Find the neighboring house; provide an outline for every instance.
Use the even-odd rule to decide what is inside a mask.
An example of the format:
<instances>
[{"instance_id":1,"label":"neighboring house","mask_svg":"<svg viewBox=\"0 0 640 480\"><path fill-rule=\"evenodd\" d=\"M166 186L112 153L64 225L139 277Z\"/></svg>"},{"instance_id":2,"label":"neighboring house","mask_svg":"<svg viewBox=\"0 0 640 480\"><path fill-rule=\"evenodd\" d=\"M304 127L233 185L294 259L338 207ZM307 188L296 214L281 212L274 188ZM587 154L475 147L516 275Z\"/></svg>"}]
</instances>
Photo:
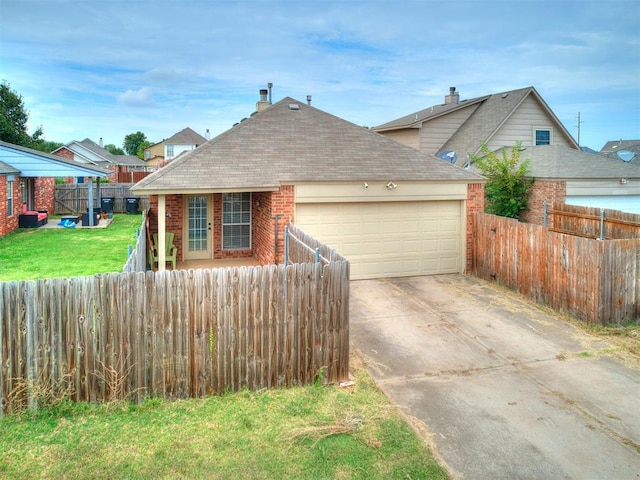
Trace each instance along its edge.
<instances>
[{"instance_id":1,"label":"neighboring house","mask_svg":"<svg viewBox=\"0 0 640 480\"><path fill-rule=\"evenodd\" d=\"M522 153L522 158L530 158L530 175L536 178L529 197L529 211L525 212L522 219L529 222L539 224L543 222L543 208L545 200L548 204L557 202L583 206L606 208L640 214L640 159L636 157L633 161L626 162L618 158L585 152L558 145L527 147Z\"/></svg>"},{"instance_id":2,"label":"neighboring house","mask_svg":"<svg viewBox=\"0 0 640 480\"><path fill-rule=\"evenodd\" d=\"M638 205L638 194L635 170L616 161L609 161L601 156L583 152L578 145L534 87L529 87L461 101L455 87L451 87L443 105L436 105L373 128L377 132L425 152L465 167L470 167L470 155L480 155L482 143L486 143L490 150L497 151L505 147L509 150L519 140L524 148L522 158L530 158L531 175L536 178L529 201L529 210L521 219L541 224L544 201L560 201L578 205L598 206L636 212Z\"/></svg>"},{"instance_id":3,"label":"neighboring house","mask_svg":"<svg viewBox=\"0 0 640 480\"><path fill-rule=\"evenodd\" d=\"M143 159L148 167L156 168L158 165L162 165L164 160L164 140L148 147L144 150Z\"/></svg>"},{"instance_id":4,"label":"neighboring house","mask_svg":"<svg viewBox=\"0 0 640 480\"><path fill-rule=\"evenodd\" d=\"M609 141L601 148L600 153L604 154L608 154L617 155L617 153L621 151L628 150L636 153L640 153L640 140L621 140Z\"/></svg>"},{"instance_id":5,"label":"neighboring house","mask_svg":"<svg viewBox=\"0 0 640 480\"><path fill-rule=\"evenodd\" d=\"M3 236L18 228L18 218L23 209L23 204L29 211L46 210L49 214L54 213L55 178L68 176L97 177L108 176L110 172L103 168L90 164L82 163L23 147L0 141L0 236Z\"/></svg>"},{"instance_id":6,"label":"neighboring house","mask_svg":"<svg viewBox=\"0 0 640 480\"><path fill-rule=\"evenodd\" d=\"M127 155L116 155L112 154L101 146L88 138L81 141L73 141L55 150L51 153L73 160L77 162L91 164L107 168L114 173L110 180L114 182L131 182L132 172L137 172L138 174L135 180L139 180L144 175L147 170L147 164L142 160L135 156ZM80 183L85 182L81 177L76 179Z\"/></svg>"},{"instance_id":7,"label":"neighboring house","mask_svg":"<svg viewBox=\"0 0 640 480\"><path fill-rule=\"evenodd\" d=\"M257 113L195 150L185 153L131 188L137 194L152 195L152 229L158 229L160 244L166 231L173 233L179 251L177 260L253 257L262 264L283 263L283 229L291 221L308 233L336 249L351 260L351 278L367 278L463 272L472 265L472 213L483 210L483 177L424 154L292 98L285 99Z\"/></svg>"},{"instance_id":8,"label":"neighboring house","mask_svg":"<svg viewBox=\"0 0 640 480\"><path fill-rule=\"evenodd\" d=\"M182 153L188 151L193 150L207 142L207 139L194 131L191 128L187 127L164 141L164 160L167 162L178 156Z\"/></svg>"},{"instance_id":9,"label":"neighboring house","mask_svg":"<svg viewBox=\"0 0 640 480\"><path fill-rule=\"evenodd\" d=\"M170 137L145 149L144 154L144 159L147 165L154 167L162 166L166 163L179 156L181 153L193 150L208 141L209 131L206 131L207 139L188 127Z\"/></svg>"}]
</instances>

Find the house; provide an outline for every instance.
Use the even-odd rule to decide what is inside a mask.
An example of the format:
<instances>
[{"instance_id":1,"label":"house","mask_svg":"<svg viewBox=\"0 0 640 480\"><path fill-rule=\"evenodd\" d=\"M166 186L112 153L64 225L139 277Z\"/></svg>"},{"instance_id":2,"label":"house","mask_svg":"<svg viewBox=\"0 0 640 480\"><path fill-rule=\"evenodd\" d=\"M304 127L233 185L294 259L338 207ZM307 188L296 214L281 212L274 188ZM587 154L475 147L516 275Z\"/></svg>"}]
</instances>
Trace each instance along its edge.
<instances>
[{"instance_id":1,"label":"house","mask_svg":"<svg viewBox=\"0 0 640 480\"><path fill-rule=\"evenodd\" d=\"M147 165L144 161L135 156L127 155L115 155L103 148L101 139L99 144L87 138L81 141L73 141L55 150L51 153L82 163L85 163L108 168L114 173L110 180L117 183L130 183L141 178L146 175ZM76 180L80 183L84 181L81 177ZM136 171L139 175L132 175Z\"/></svg>"},{"instance_id":2,"label":"house","mask_svg":"<svg viewBox=\"0 0 640 480\"><path fill-rule=\"evenodd\" d=\"M292 98L288 97L265 108L195 150L187 152L132 187L133 192L152 196L152 228L159 230L160 256L164 250L164 232L173 232L179 261L252 257L262 264L283 263L283 229L291 221L308 233L336 249L350 260L352 278L366 278L462 272L471 266L472 213L483 210L483 177L442 161Z\"/></svg>"},{"instance_id":3,"label":"house","mask_svg":"<svg viewBox=\"0 0 640 480\"><path fill-rule=\"evenodd\" d=\"M144 159L148 166L158 167L162 165L183 153L194 149L208 141L209 131L207 128L206 138L200 135L189 127L187 127L173 135L167 139L148 147L144 152Z\"/></svg>"},{"instance_id":4,"label":"house","mask_svg":"<svg viewBox=\"0 0 640 480\"><path fill-rule=\"evenodd\" d=\"M578 145L534 87L530 87L488 95L462 101L455 87L451 87L442 104L427 108L373 128L373 130L426 153L432 154L463 167L470 167L472 156L480 155L483 142L492 150L509 149L521 140L524 150L521 158L529 158L531 174L535 179L529 200L529 210L520 219L542 224L544 202L565 202L578 205L595 206L631 211L638 206L638 194L635 169L618 161L608 161L601 156L583 152Z\"/></svg>"},{"instance_id":5,"label":"house","mask_svg":"<svg viewBox=\"0 0 640 480\"><path fill-rule=\"evenodd\" d=\"M155 168L163 164L164 160L164 140L154 144L144 149L143 159L148 167L151 167Z\"/></svg>"},{"instance_id":6,"label":"house","mask_svg":"<svg viewBox=\"0 0 640 480\"><path fill-rule=\"evenodd\" d=\"M70 176L95 177L104 177L110 174L109 170L90 164L83 164L68 159L0 141L0 236L4 236L19 227L19 216L23 213L23 208L29 211L45 211L50 214L54 212L55 178Z\"/></svg>"},{"instance_id":7,"label":"house","mask_svg":"<svg viewBox=\"0 0 640 480\"><path fill-rule=\"evenodd\" d=\"M604 155L577 150L560 145L526 147L522 154L522 158L530 158L530 175L536 178L529 197L529 209L521 218L525 221L542 224L544 216L543 211L545 200L549 205L553 202L618 210L640 214L640 161L637 157L632 161L625 161L615 156L609 157Z\"/></svg>"}]
</instances>

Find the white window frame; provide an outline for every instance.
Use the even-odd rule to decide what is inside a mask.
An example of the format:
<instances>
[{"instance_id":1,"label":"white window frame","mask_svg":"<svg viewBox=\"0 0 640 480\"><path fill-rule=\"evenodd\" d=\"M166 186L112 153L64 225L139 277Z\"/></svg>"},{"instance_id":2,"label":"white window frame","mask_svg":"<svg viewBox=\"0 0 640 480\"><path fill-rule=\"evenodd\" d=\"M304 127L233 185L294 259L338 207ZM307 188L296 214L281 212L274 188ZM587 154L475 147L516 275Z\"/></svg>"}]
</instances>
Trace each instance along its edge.
<instances>
[{"instance_id":1,"label":"white window frame","mask_svg":"<svg viewBox=\"0 0 640 480\"><path fill-rule=\"evenodd\" d=\"M174 145L166 145L166 158L168 159L173 158L174 154Z\"/></svg>"},{"instance_id":2,"label":"white window frame","mask_svg":"<svg viewBox=\"0 0 640 480\"><path fill-rule=\"evenodd\" d=\"M12 175L7 177L7 217L13 216L14 212L14 202L13 193L14 183L14 179Z\"/></svg>"},{"instance_id":3,"label":"white window frame","mask_svg":"<svg viewBox=\"0 0 640 480\"><path fill-rule=\"evenodd\" d=\"M222 193L222 250L226 251L237 250L248 250L252 248L252 196L250 192L239 192L235 193ZM248 211L239 211L240 215L248 215L248 221L243 221L241 218L240 221L235 221L225 222L225 200L230 196L239 196L248 195ZM248 245L238 245L237 242L232 241L230 246L227 240L238 238L232 234L229 234L228 229L239 226L242 227L248 227ZM241 198L241 203L245 200Z\"/></svg>"},{"instance_id":4,"label":"white window frame","mask_svg":"<svg viewBox=\"0 0 640 480\"><path fill-rule=\"evenodd\" d=\"M553 128L551 127L533 127L532 142L533 146L542 145L546 145L537 143L537 132L541 132L544 131L549 133L549 141L548 145L553 145Z\"/></svg>"}]
</instances>

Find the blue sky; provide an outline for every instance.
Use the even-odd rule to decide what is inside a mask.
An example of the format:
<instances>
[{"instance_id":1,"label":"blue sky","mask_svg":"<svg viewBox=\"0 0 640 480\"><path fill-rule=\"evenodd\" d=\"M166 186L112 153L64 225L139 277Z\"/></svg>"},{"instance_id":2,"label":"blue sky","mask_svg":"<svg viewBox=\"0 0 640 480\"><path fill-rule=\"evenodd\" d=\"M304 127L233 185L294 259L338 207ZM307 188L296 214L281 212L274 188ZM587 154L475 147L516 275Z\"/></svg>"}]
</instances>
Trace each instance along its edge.
<instances>
[{"instance_id":1,"label":"blue sky","mask_svg":"<svg viewBox=\"0 0 640 480\"><path fill-rule=\"evenodd\" d=\"M208 129L214 137L254 111L259 89L272 81L274 102L288 95L304 102L309 93L315 107L360 125L374 126L442 102L451 85L456 87L463 99L534 85L571 134L577 138L577 113L581 112L581 144L599 150L607 140L640 138L640 4L637 0L471 1L354 0L332 1L283 1L53 0L44 1L0 0L0 78L21 94L30 113L29 131L42 124L47 140L65 142L90 138L121 146L125 135L139 130L155 143L188 126L202 134Z\"/></svg>"}]
</instances>

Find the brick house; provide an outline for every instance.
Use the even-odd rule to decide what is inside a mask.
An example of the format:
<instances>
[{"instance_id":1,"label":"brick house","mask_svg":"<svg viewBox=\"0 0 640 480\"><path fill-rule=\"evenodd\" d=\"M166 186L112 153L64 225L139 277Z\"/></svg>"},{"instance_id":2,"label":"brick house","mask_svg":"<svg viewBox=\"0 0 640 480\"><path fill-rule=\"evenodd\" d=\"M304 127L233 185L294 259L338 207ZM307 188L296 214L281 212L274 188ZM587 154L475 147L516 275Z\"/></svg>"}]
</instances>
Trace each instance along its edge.
<instances>
[{"instance_id":1,"label":"brick house","mask_svg":"<svg viewBox=\"0 0 640 480\"><path fill-rule=\"evenodd\" d=\"M129 155L115 155L103 148L101 139L99 144L87 138L81 141L73 141L53 151L53 154L81 163L87 164L109 169L113 174L109 177L111 182L120 183L133 183L139 180L148 174L148 165L142 160L135 156ZM82 177L70 177L66 179L66 183L81 183L87 180Z\"/></svg>"},{"instance_id":2,"label":"brick house","mask_svg":"<svg viewBox=\"0 0 640 480\"><path fill-rule=\"evenodd\" d=\"M337 250L351 260L351 278L367 278L463 272L471 266L472 213L483 208L483 177L424 154L292 98L286 98L272 105L262 99L257 105L257 113L193 151L185 153L134 186L132 192L151 196L151 228L159 233L159 244L164 244L164 231L173 233L179 261L252 257L262 264L283 263L283 229L290 221Z\"/></svg>"},{"instance_id":3,"label":"brick house","mask_svg":"<svg viewBox=\"0 0 640 480\"><path fill-rule=\"evenodd\" d=\"M107 176L110 172L102 168L90 165L85 165L63 158L27 148L0 141L0 236L6 235L18 228L20 215L24 205L27 210L34 211L46 211L50 214L54 213L55 205L55 177L77 176L96 177Z\"/></svg>"}]
</instances>

